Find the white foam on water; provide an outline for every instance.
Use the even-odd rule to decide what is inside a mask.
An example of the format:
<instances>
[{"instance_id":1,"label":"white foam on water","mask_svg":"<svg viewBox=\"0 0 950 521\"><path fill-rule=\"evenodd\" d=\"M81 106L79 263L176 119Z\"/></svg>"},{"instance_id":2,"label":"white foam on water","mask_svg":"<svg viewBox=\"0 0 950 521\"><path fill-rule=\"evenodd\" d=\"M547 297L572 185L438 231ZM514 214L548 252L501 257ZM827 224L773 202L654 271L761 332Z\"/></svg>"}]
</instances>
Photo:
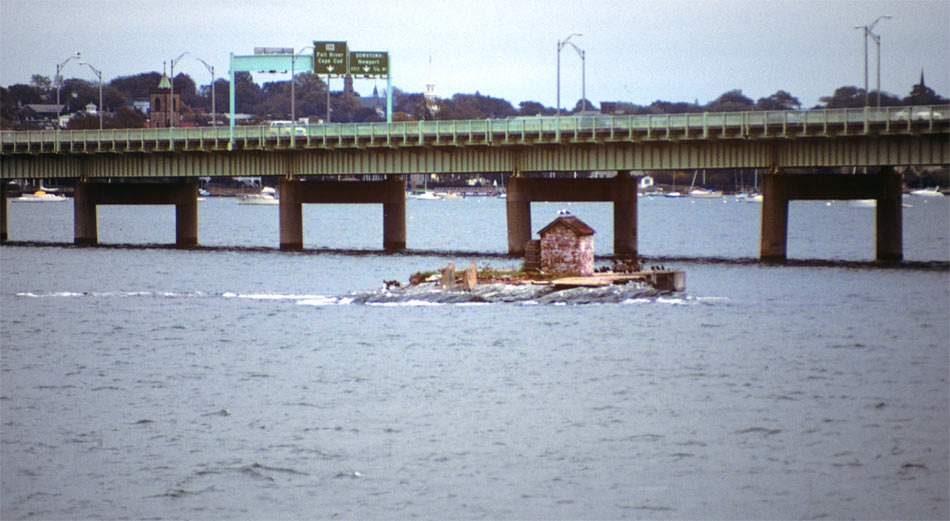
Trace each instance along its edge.
<instances>
[{"instance_id":1,"label":"white foam on water","mask_svg":"<svg viewBox=\"0 0 950 521\"><path fill-rule=\"evenodd\" d=\"M353 299L347 298L339 299L335 297L319 296L313 296L309 298L302 299L297 301L298 306L299 305L320 306L343 305L351 303Z\"/></svg>"},{"instance_id":2,"label":"white foam on water","mask_svg":"<svg viewBox=\"0 0 950 521\"><path fill-rule=\"evenodd\" d=\"M444 303L419 300L410 300L402 302L369 302L366 304L370 306L387 307L403 307L401 306L410 307L437 306L443 305Z\"/></svg>"}]
</instances>

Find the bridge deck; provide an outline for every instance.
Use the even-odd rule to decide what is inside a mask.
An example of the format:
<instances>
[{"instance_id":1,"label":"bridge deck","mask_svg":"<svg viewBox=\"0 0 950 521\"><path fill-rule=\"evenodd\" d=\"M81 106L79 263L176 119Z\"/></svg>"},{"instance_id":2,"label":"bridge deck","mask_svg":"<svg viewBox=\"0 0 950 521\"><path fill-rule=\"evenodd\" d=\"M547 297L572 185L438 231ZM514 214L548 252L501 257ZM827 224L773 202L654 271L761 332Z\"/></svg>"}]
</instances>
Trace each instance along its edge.
<instances>
[{"instance_id":1,"label":"bridge deck","mask_svg":"<svg viewBox=\"0 0 950 521\"><path fill-rule=\"evenodd\" d=\"M92 154L248 150L277 150L460 147L494 147L554 144L669 142L696 140L740 140L883 135L913 135L950 132L950 105L931 106L808 110L610 116L606 115L447 121L424 121L385 123L346 123L276 127L262 126L95 130L63 131L0 131L0 155Z\"/></svg>"}]
</instances>

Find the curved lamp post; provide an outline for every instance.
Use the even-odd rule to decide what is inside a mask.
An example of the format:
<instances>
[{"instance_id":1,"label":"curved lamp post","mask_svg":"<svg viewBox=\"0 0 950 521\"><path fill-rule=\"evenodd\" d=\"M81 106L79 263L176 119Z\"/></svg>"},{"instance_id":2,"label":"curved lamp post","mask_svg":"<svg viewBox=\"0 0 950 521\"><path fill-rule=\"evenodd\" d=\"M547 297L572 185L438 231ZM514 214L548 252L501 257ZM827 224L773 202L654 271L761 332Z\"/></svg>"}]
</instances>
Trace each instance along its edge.
<instances>
[{"instance_id":1,"label":"curved lamp post","mask_svg":"<svg viewBox=\"0 0 950 521\"><path fill-rule=\"evenodd\" d=\"M212 108L212 126L215 127L216 126L215 99L215 78L214 67L206 62L200 58L195 58L199 61L204 65L211 75L211 94L212 98L211 102Z\"/></svg>"},{"instance_id":2,"label":"curved lamp post","mask_svg":"<svg viewBox=\"0 0 950 521\"><path fill-rule=\"evenodd\" d=\"M61 63L57 64L55 81L57 86L57 96L56 100L57 106L57 113L56 128L60 128L60 117L61 113L60 98L60 93L62 82L61 71L68 62L73 59L81 59L81 53L77 52L76 54L69 57Z\"/></svg>"},{"instance_id":3,"label":"curved lamp post","mask_svg":"<svg viewBox=\"0 0 950 521\"><path fill-rule=\"evenodd\" d=\"M868 35L876 42L877 60L877 106L880 107L881 100L880 81L880 36L876 34L872 31L876 24L883 19L889 19L893 17L887 15L883 15L874 20L871 24L862 26L854 26L854 29L862 29L864 33L864 80L866 102L865 105L869 107L868 76Z\"/></svg>"},{"instance_id":4,"label":"curved lamp post","mask_svg":"<svg viewBox=\"0 0 950 521\"><path fill-rule=\"evenodd\" d=\"M102 72L94 67L94 66L87 62L81 62L80 65L85 65L89 67L95 74L98 78L99 82L99 105L98 109L99 121L99 129L102 130L103 128L103 110L102 83Z\"/></svg>"},{"instance_id":5,"label":"curved lamp post","mask_svg":"<svg viewBox=\"0 0 950 521\"><path fill-rule=\"evenodd\" d=\"M171 97L170 101L172 106L172 108L169 120L169 127L174 127L174 117L178 109L178 105L175 101L174 96L174 70L175 66L181 58L185 56L188 52L187 51L182 53L177 57L171 61L170 68L171 73L170 82Z\"/></svg>"},{"instance_id":6,"label":"curved lamp post","mask_svg":"<svg viewBox=\"0 0 950 521\"><path fill-rule=\"evenodd\" d=\"M582 61L582 111L586 109L586 89L585 52L569 40L575 36L584 36L580 33L573 33L563 40L558 40L557 57L557 115L560 115L560 53L565 45L571 45L579 55Z\"/></svg>"}]
</instances>

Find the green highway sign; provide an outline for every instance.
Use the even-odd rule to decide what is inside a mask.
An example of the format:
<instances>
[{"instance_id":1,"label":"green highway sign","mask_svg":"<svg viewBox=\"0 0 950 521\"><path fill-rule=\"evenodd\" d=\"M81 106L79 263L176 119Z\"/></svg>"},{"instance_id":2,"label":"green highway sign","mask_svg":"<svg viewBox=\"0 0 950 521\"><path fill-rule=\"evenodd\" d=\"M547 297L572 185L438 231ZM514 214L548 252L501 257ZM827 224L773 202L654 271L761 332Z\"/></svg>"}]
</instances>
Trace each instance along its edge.
<instances>
[{"instance_id":1,"label":"green highway sign","mask_svg":"<svg viewBox=\"0 0 950 521\"><path fill-rule=\"evenodd\" d=\"M385 76L389 75L389 65L388 52L371 52L355 51L350 53L350 73L356 76L368 77Z\"/></svg>"},{"instance_id":2,"label":"green highway sign","mask_svg":"<svg viewBox=\"0 0 950 521\"><path fill-rule=\"evenodd\" d=\"M347 42L318 42L314 41L314 47L313 62L315 74L342 76L349 73L349 68L347 46Z\"/></svg>"}]
</instances>

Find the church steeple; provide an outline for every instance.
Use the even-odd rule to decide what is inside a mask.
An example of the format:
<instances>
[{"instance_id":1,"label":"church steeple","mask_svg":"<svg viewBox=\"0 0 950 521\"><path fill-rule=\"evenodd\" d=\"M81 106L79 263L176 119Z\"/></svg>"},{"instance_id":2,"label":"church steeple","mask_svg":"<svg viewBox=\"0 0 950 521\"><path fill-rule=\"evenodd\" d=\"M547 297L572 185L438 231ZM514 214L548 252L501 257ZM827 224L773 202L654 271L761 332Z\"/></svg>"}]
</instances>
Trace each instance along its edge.
<instances>
[{"instance_id":1,"label":"church steeple","mask_svg":"<svg viewBox=\"0 0 950 521\"><path fill-rule=\"evenodd\" d=\"M180 94L176 92L173 97L171 90L171 85L169 77L164 72L164 63L163 66L163 73L157 87L150 92L149 126L152 128L162 128L172 126L180 126L181 121L180 108Z\"/></svg>"},{"instance_id":2,"label":"church steeple","mask_svg":"<svg viewBox=\"0 0 950 521\"><path fill-rule=\"evenodd\" d=\"M921 71L920 82L920 86L923 87L925 86L924 74L924 70L923 67Z\"/></svg>"}]
</instances>

